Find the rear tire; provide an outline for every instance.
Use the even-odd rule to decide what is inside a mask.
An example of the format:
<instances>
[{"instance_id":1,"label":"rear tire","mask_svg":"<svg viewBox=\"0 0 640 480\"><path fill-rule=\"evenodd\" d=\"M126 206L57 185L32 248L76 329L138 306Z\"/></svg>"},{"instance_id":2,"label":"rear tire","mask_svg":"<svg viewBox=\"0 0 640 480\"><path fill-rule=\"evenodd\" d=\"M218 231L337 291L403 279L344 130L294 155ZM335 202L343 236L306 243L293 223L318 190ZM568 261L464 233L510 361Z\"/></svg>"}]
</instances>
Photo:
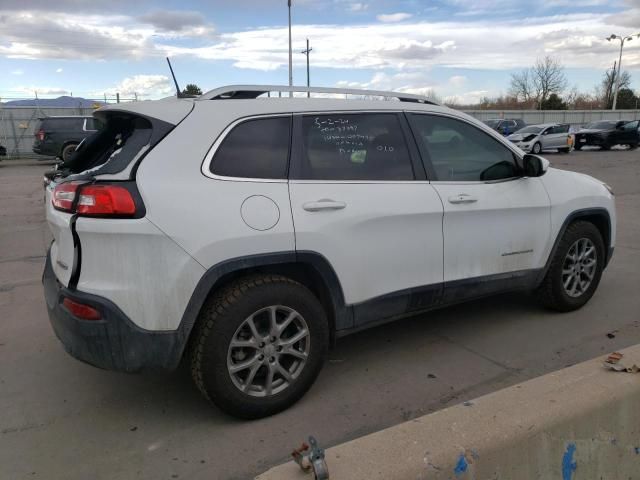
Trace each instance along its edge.
<instances>
[{"instance_id":1,"label":"rear tire","mask_svg":"<svg viewBox=\"0 0 640 480\"><path fill-rule=\"evenodd\" d=\"M62 149L61 153L61 157L63 161L63 162L67 162L71 157L77 147L78 144L68 144Z\"/></svg>"},{"instance_id":2,"label":"rear tire","mask_svg":"<svg viewBox=\"0 0 640 480\"><path fill-rule=\"evenodd\" d=\"M591 223L584 221L577 221L568 226L558 245L548 270L541 284L536 291L537 298L547 307L562 312L566 312L578 309L588 302L598 286L604 266L605 254L604 242L598 229ZM591 254L581 256L581 246L587 254L592 249Z\"/></svg>"},{"instance_id":3,"label":"rear tire","mask_svg":"<svg viewBox=\"0 0 640 480\"><path fill-rule=\"evenodd\" d=\"M314 382L321 369L328 351L329 331L326 315L318 299L304 286L286 277L275 275L254 275L237 280L215 294L203 307L192 342L191 361L192 377L203 395L228 414L245 419L254 419L269 416L286 409L302 397ZM299 335L305 335L290 346L285 343Z\"/></svg>"}]
</instances>

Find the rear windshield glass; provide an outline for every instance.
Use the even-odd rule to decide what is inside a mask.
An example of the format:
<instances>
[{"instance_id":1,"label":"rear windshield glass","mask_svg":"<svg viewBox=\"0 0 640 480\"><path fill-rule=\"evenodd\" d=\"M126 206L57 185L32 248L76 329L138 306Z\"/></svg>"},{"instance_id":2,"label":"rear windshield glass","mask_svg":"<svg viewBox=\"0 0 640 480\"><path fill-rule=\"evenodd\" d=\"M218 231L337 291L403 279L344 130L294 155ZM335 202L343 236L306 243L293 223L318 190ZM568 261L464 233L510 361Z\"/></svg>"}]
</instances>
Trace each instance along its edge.
<instances>
[{"instance_id":1,"label":"rear windshield glass","mask_svg":"<svg viewBox=\"0 0 640 480\"><path fill-rule=\"evenodd\" d=\"M586 128L591 129L610 129L614 127L616 123L615 121L601 121L599 122L594 122L587 125Z\"/></svg>"},{"instance_id":2,"label":"rear windshield glass","mask_svg":"<svg viewBox=\"0 0 640 480\"><path fill-rule=\"evenodd\" d=\"M536 126L529 126L523 128L516 133L524 134L527 133L532 133L536 134L541 132L544 127Z\"/></svg>"},{"instance_id":3,"label":"rear windshield glass","mask_svg":"<svg viewBox=\"0 0 640 480\"><path fill-rule=\"evenodd\" d=\"M153 131L151 122L144 118L128 114L112 115L100 130L84 139L69 160L60 167L69 173L74 174L101 167L94 174L115 173L122 171L137 156L149 147Z\"/></svg>"}]
</instances>

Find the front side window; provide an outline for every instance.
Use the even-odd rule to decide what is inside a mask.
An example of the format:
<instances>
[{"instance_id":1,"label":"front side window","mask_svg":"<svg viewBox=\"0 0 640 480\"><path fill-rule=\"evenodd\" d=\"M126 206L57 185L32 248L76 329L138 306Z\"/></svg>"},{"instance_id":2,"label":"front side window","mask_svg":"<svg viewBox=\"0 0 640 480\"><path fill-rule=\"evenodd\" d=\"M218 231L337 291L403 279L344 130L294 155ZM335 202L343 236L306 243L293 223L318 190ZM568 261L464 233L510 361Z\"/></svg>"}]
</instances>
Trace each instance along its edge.
<instances>
[{"instance_id":1,"label":"front side window","mask_svg":"<svg viewBox=\"0 0 640 480\"><path fill-rule=\"evenodd\" d=\"M637 129L638 127L638 121L632 121L625 124L624 123L623 129L627 131L632 131Z\"/></svg>"},{"instance_id":2,"label":"front side window","mask_svg":"<svg viewBox=\"0 0 640 480\"><path fill-rule=\"evenodd\" d=\"M516 162L516 158L512 151L488 134L466 122L443 116L423 114L411 114L412 126L425 154L431 162L436 175L436 179L440 181L489 181L512 178L521 174Z\"/></svg>"},{"instance_id":3,"label":"front side window","mask_svg":"<svg viewBox=\"0 0 640 480\"><path fill-rule=\"evenodd\" d=\"M380 180L393 181L414 180L414 174L409 153L401 126L396 114L373 113L369 114L344 114L303 116L302 121L302 151L296 178L314 180Z\"/></svg>"},{"instance_id":4,"label":"front side window","mask_svg":"<svg viewBox=\"0 0 640 480\"><path fill-rule=\"evenodd\" d=\"M268 179L287 179L291 121L291 116L285 117L273 117L248 120L235 126L224 139L217 150L210 165L210 171L216 175L228 177Z\"/></svg>"}]
</instances>

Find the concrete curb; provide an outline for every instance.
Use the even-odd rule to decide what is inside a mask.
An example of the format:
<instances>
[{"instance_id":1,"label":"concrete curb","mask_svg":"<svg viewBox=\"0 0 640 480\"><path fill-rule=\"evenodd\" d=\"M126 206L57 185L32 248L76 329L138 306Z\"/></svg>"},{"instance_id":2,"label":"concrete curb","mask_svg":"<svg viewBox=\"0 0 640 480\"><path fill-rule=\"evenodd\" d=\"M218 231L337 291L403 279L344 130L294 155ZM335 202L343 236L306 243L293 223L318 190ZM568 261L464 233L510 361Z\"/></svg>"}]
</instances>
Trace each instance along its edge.
<instances>
[{"instance_id":1,"label":"concrete curb","mask_svg":"<svg viewBox=\"0 0 640 480\"><path fill-rule=\"evenodd\" d=\"M640 478L640 374L613 372L602 367L603 356L443 410L328 449L326 459L332 480L481 479L557 479L570 480L602 478ZM299 480L312 478L291 462L271 469L255 479L260 480ZM625 364L640 364L640 345L623 350Z\"/></svg>"}]
</instances>

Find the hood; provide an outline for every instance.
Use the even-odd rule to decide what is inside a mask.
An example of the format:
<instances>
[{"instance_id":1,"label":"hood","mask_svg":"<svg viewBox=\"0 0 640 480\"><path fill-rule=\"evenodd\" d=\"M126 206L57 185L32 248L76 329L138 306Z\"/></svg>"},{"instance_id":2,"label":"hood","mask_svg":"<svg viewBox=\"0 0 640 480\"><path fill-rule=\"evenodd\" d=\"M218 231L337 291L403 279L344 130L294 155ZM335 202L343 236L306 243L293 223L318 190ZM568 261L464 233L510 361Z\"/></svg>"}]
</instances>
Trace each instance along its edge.
<instances>
[{"instance_id":1,"label":"hood","mask_svg":"<svg viewBox=\"0 0 640 480\"><path fill-rule=\"evenodd\" d=\"M609 130L603 129L581 129L576 133L599 133L608 131Z\"/></svg>"},{"instance_id":2,"label":"hood","mask_svg":"<svg viewBox=\"0 0 640 480\"><path fill-rule=\"evenodd\" d=\"M510 135L509 136L508 134L507 139L517 141L522 140L523 136L524 138L523 134L515 133Z\"/></svg>"}]
</instances>

